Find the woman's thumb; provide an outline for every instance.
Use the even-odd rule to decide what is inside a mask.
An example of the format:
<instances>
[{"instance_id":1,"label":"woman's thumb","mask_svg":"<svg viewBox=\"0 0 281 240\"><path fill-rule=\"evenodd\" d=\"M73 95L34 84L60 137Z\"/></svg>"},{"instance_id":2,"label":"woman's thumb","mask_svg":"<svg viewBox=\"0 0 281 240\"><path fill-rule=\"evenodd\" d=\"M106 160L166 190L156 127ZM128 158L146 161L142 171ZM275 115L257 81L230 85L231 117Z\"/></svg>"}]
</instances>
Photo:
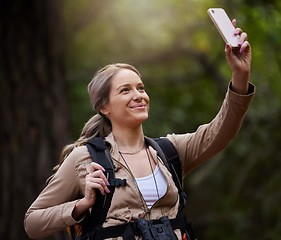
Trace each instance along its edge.
<instances>
[{"instance_id":1,"label":"woman's thumb","mask_svg":"<svg viewBox=\"0 0 281 240\"><path fill-rule=\"evenodd\" d=\"M225 52L226 58L229 64L233 61L233 59L234 55L233 57L232 47L227 43L225 47Z\"/></svg>"}]
</instances>

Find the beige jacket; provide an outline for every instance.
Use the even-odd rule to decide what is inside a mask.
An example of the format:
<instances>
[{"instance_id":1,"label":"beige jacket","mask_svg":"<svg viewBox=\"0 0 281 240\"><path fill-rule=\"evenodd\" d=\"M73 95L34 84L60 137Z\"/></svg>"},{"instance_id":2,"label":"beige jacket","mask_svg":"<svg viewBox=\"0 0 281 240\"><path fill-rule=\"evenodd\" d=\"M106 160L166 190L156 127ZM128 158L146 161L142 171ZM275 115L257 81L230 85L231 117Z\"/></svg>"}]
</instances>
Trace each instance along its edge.
<instances>
[{"instance_id":1,"label":"beige jacket","mask_svg":"<svg viewBox=\"0 0 281 240\"><path fill-rule=\"evenodd\" d=\"M79 196L84 195L85 177L88 172L88 167L92 160L87 150L86 146L81 146L74 149L61 166L53 178L27 211L24 222L26 231L31 238L42 238L62 230L76 222L72 217L72 212ZM247 109L253 97L255 91L254 86L250 84L249 95L239 95L230 90L230 86L220 110L216 117L208 124L202 125L193 133L168 135L167 138L173 142L179 154L182 164L183 176L209 159L224 148L229 142L239 131ZM108 212L104 227L111 226L137 220L138 216L143 212L143 208L138 189L131 175L126 167L119 162L118 146L115 142L112 133L105 139L110 143L111 147L110 151L115 167L115 171L116 178L127 179L127 183L126 187L116 187L110 208ZM173 181L170 173L157 156L157 152L151 147L148 147L151 153L154 161L158 162L159 167L166 179L168 184L166 193L161 199L161 204L164 214L172 218L176 217L179 204L177 189ZM158 201L151 207L150 219L156 219L162 217Z\"/></svg>"}]
</instances>

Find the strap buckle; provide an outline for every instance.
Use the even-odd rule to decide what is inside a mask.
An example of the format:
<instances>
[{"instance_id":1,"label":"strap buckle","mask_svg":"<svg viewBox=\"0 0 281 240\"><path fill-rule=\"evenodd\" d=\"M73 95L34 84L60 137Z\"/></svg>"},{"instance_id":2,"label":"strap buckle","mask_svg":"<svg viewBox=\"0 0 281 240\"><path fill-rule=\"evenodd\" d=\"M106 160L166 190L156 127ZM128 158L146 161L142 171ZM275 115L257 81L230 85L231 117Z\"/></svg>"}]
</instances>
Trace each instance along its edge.
<instances>
[{"instance_id":1,"label":"strap buckle","mask_svg":"<svg viewBox=\"0 0 281 240\"><path fill-rule=\"evenodd\" d=\"M125 187L126 185L126 179L123 179L116 178L112 179L109 179L110 186L120 187L119 186Z\"/></svg>"}]
</instances>

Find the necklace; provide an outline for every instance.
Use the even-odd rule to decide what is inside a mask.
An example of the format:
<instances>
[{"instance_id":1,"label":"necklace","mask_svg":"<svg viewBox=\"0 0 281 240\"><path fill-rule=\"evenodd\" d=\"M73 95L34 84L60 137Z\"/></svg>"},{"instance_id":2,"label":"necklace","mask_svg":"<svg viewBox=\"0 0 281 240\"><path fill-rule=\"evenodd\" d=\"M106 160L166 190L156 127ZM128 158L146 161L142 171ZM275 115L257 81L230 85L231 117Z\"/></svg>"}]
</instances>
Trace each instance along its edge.
<instances>
[{"instance_id":1,"label":"necklace","mask_svg":"<svg viewBox=\"0 0 281 240\"><path fill-rule=\"evenodd\" d=\"M139 193L142 204L144 211L144 212L141 217L146 217L147 213L151 212L150 211L150 209L146 209L144 201L144 199L143 199L138 185L136 179L133 174L130 168L122 154L123 153L119 151L119 153L121 157L125 163L129 171L133 178L136 185L139 190ZM145 148L147 155L150 166L153 176L157 193L159 202L160 203L160 197L158 188L156 180L152 166L152 165L147 148ZM163 212L161 204L160 205L160 207L162 215L163 217ZM141 151L144 147L140 150Z\"/></svg>"},{"instance_id":2,"label":"necklace","mask_svg":"<svg viewBox=\"0 0 281 240\"><path fill-rule=\"evenodd\" d=\"M122 154L129 155L135 155L142 151L143 150L145 145L143 145L142 148L136 151L132 152L126 152L118 151Z\"/></svg>"}]
</instances>

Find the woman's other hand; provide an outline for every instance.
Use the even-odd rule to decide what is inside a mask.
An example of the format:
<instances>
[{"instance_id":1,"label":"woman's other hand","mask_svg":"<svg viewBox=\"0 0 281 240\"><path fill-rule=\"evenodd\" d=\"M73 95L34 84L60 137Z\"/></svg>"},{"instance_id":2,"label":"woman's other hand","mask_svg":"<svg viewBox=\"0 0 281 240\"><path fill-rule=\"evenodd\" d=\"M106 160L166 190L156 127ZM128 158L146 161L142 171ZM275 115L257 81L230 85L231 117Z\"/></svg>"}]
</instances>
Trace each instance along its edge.
<instances>
[{"instance_id":1,"label":"woman's other hand","mask_svg":"<svg viewBox=\"0 0 281 240\"><path fill-rule=\"evenodd\" d=\"M236 28L234 34L240 36L239 47L237 48L233 48L228 44L226 44L225 51L226 56L228 64L232 71L232 90L239 94L247 94L248 92L248 83L250 74L251 56L251 47L248 41L247 40L247 34L240 29L241 28ZM236 21L235 18L232 22L233 26L236 27Z\"/></svg>"},{"instance_id":2,"label":"woman's other hand","mask_svg":"<svg viewBox=\"0 0 281 240\"><path fill-rule=\"evenodd\" d=\"M77 202L73 212L72 215L75 220L79 220L84 214L90 208L94 205L96 198L96 189L100 191L103 195L110 192L108 188L109 184L108 180L107 179L103 173L105 171L103 167L97 163L93 162L90 165L89 169L89 173L86 175L85 180L85 196Z\"/></svg>"}]
</instances>

